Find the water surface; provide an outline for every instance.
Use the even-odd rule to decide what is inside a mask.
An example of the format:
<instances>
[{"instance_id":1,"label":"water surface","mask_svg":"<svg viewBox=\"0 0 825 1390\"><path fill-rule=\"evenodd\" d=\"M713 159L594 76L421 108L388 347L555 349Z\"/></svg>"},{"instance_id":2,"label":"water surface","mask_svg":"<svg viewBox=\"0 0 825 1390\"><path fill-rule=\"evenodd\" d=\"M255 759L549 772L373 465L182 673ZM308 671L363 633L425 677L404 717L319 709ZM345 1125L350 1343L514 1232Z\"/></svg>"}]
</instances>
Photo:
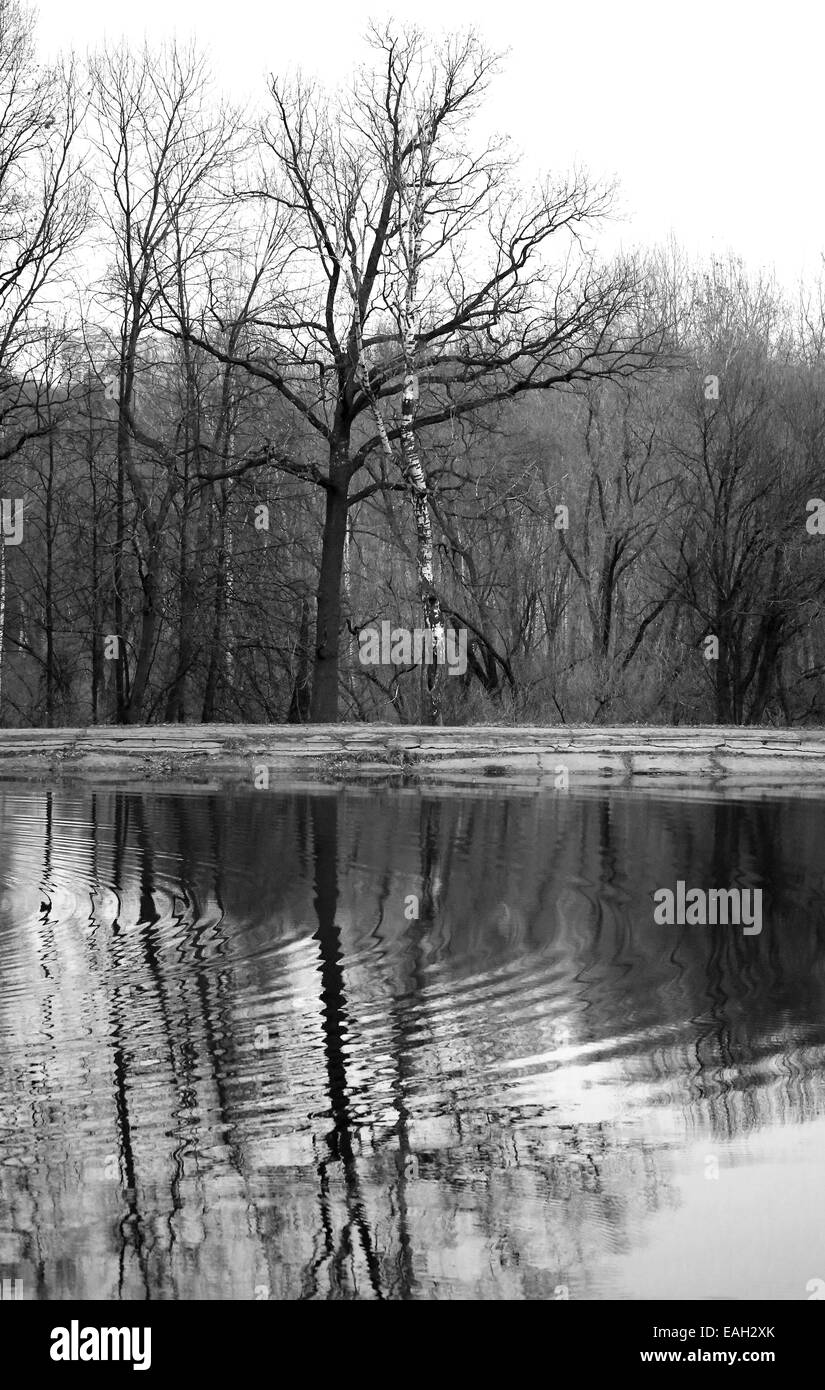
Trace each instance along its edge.
<instances>
[{"instance_id":1,"label":"water surface","mask_svg":"<svg viewBox=\"0 0 825 1390\"><path fill-rule=\"evenodd\" d=\"M0 1271L33 1298L709 1298L806 1299L809 1281L825 1278L825 1031L824 800L732 800L625 792L597 793L364 789L176 794L7 787L0 797ZM697 886L762 888L763 932L749 938L737 927L665 927L654 924L652 893L682 878Z\"/></svg>"}]
</instances>

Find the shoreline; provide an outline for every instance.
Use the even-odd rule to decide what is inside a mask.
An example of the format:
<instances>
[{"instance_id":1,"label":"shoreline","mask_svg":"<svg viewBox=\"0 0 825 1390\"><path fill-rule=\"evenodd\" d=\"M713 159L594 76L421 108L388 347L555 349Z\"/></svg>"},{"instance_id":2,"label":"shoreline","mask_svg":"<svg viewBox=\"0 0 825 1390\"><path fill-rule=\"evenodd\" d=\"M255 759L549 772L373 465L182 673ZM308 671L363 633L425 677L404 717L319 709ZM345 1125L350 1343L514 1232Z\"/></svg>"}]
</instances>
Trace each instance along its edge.
<instances>
[{"instance_id":1,"label":"shoreline","mask_svg":"<svg viewBox=\"0 0 825 1390\"><path fill-rule=\"evenodd\" d=\"M0 731L0 782L95 782L99 784L139 783L253 787L265 766L269 784L395 781L406 784L557 786L567 774L570 787L621 786L788 791L816 794L825 791L825 731L753 728L642 726L471 726L432 728L415 725L238 725L101 726L82 729L17 729Z\"/></svg>"}]
</instances>

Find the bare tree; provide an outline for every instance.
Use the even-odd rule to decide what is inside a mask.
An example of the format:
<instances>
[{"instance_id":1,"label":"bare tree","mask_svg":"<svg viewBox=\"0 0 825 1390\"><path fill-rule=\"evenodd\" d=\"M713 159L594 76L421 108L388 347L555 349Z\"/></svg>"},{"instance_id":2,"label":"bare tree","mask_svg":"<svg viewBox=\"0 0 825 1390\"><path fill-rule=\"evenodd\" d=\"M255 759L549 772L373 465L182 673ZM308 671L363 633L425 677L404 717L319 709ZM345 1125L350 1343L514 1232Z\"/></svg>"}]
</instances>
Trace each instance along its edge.
<instances>
[{"instance_id":1,"label":"bare tree","mask_svg":"<svg viewBox=\"0 0 825 1390\"><path fill-rule=\"evenodd\" d=\"M17 0L0 0L0 463L4 463L24 448L28 440L50 432L54 423L50 410L44 415L37 407L43 380L43 319L50 293L57 290L58 275L85 228L88 203L86 185L74 153L83 109L73 64L45 69L35 61L33 13ZM0 535L0 682L6 626L6 538Z\"/></svg>"},{"instance_id":2,"label":"bare tree","mask_svg":"<svg viewBox=\"0 0 825 1390\"><path fill-rule=\"evenodd\" d=\"M656 419L644 409L656 401L640 401L627 390L619 393L589 391L584 402L582 497L574 510L570 526L557 530L559 545L582 592L590 631L593 684L593 717L598 721L608 716L618 685L676 591L676 582L660 584L654 558L657 538L685 507L678 486L678 467L669 451L663 451ZM647 582L634 592L634 581L643 565L647 567Z\"/></svg>"},{"instance_id":3,"label":"bare tree","mask_svg":"<svg viewBox=\"0 0 825 1390\"><path fill-rule=\"evenodd\" d=\"M174 431L159 432L135 404L143 352L155 305L165 292L180 294L186 261L203 255L224 209L215 184L230 157L235 124L224 107L210 105L206 64L193 48L173 45L159 53L106 50L93 62L94 110L100 173L100 215L112 263L106 306L117 316L112 335L117 381L117 520L113 574L113 615L121 650L117 667L117 717L127 723L140 721L161 619L163 541L174 498L181 487L180 450ZM133 671L127 661L124 601L127 480L137 511L136 553L142 597L140 625ZM182 448L185 456L191 442L185 438Z\"/></svg>"},{"instance_id":4,"label":"bare tree","mask_svg":"<svg viewBox=\"0 0 825 1390\"><path fill-rule=\"evenodd\" d=\"M374 62L358 74L350 94L337 100L334 112L322 95L299 80L289 85L272 79L273 115L263 130L268 162L257 185L246 190L279 230L244 314L245 352L234 355L220 342L227 326L211 302L205 304L199 328L166 323L224 361L243 367L278 392L325 451L325 459L282 459L281 465L323 489L325 514L318 580L312 720L337 719L343 572L349 510L387 486L411 489L415 503L422 600L431 628L440 622L434 575L429 574L429 504L419 448L426 431L520 394L634 371L655 351L654 335L633 333L628 312L639 282L633 265L600 266L582 249L581 234L609 206L609 194L579 175L528 195L519 186L514 159L498 144L471 152L466 123L494 71L495 60L473 34L433 51L419 34L372 33ZM396 444L400 451L400 482L388 468Z\"/></svg>"},{"instance_id":5,"label":"bare tree","mask_svg":"<svg viewBox=\"0 0 825 1390\"><path fill-rule=\"evenodd\" d=\"M804 362L786 302L768 278L750 281L736 260L718 261L687 279L680 318L693 363L677 384L670 419L662 432L662 443L679 465L680 521L662 552L680 611L687 619L694 664L711 688L717 723L759 723L771 704L788 709L782 669L789 645L807 629L821 597L823 577L805 529L805 500L816 493L820 468L822 432L822 359Z\"/></svg>"}]
</instances>

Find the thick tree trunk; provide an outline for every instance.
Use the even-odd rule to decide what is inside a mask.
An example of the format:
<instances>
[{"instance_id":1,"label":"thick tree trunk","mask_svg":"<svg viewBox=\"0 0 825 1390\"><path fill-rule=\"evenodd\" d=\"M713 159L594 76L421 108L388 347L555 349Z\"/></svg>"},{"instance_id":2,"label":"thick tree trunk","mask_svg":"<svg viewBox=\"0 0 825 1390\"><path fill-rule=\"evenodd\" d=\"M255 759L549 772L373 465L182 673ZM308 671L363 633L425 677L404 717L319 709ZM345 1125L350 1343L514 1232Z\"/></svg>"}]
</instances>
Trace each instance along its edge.
<instances>
[{"instance_id":1,"label":"thick tree trunk","mask_svg":"<svg viewBox=\"0 0 825 1390\"><path fill-rule=\"evenodd\" d=\"M0 528L0 722L2 722L2 695L4 643L5 637L6 601L6 556L5 537L1 526Z\"/></svg>"},{"instance_id":2,"label":"thick tree trunk","mask_svg":"<svg viewBox=\"0 0 825 1390\"><path fill-rule=\"evenodd\" d=\"M339 448L336 462L331 469L331 484L326 490L326 507L320 572L318 585L314 671L309 720L314 723L335 723L338 717L339 659L342 584L347 526L349 477L348 464Z\"/></svg>"}]
</instances>

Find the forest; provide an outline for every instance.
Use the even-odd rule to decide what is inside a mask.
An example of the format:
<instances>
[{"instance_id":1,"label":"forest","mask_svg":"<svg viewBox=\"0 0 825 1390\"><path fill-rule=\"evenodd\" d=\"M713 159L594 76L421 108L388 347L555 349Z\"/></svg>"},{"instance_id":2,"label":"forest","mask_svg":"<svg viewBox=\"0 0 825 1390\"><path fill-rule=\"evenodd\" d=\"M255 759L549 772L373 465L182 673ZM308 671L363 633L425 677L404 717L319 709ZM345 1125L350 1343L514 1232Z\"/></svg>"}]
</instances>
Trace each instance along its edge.
<instances>
[{"instance_id":1,"label":"forest","mask_svg":"<svg viewBox=\"0 0 825 1390\"><path fill-rule=\"evenodd\" d=\"M18 0L0 0L0 725L11 728L105 724L381 721L417 724L821 724L825 715L825 475L825 292L817 282L793 294L728 254L697 264L675 242L603 256L598 248L616 190L585 170L551 170L538 186L523 179L517 150L484 125L485 101L503 61L475 32L437 40L408 26L372 26L364 35L362 65L335 91L278 66L248 110L228 102L196 45L115 46L45 66L38 57L36 15ZM447 636L467 661L447 661Z\"/></svg>"}]
</instances>

